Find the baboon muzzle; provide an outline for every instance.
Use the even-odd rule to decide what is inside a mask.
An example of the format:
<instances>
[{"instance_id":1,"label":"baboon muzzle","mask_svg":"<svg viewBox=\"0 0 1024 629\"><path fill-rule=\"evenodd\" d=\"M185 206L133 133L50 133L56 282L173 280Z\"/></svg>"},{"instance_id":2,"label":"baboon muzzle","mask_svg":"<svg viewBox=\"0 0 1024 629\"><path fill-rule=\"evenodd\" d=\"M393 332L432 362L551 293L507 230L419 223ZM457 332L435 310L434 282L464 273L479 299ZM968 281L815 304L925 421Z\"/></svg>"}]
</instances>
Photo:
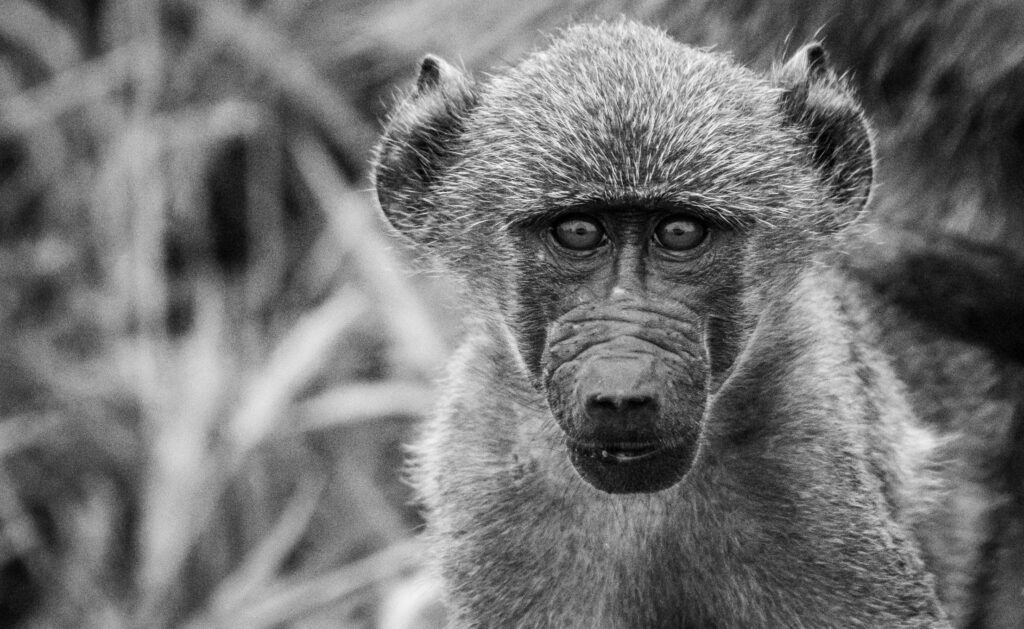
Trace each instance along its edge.
<instances>
[{"instance_id":1,"label":"baboon muzzle","mask_svg":"<svg viewBox=\"0 0 1024 629\"><path fill-rule=\"evenodd\" d=\"M617 356L603 356L587 361L577 375L577 402L583 409L586 422L581 429L581 438L604 443L619 443L626 444L643 442L655 424L658 412L663 403L659 388L655 360L652 356L644 354Z\"/></svg>"},{"instance_id":2,"label":"baboon muzzle","mask_svg":"<svg viewBox=\"0 0 1024 629\"><path fill-rule=\"evenodd\" d=\"M545 382L550 406L566 437L570 461L583 479L596 488L611 493L653 492L672 486L685 476L695 459L705 402L706 365L682 348L676 353L667 351L663 342L654 342L628 332L640 332L617 320L611 330L608 320L573 325L575 332L556 338L547 355L549 361Z\"/></svg>"}]
</instances>

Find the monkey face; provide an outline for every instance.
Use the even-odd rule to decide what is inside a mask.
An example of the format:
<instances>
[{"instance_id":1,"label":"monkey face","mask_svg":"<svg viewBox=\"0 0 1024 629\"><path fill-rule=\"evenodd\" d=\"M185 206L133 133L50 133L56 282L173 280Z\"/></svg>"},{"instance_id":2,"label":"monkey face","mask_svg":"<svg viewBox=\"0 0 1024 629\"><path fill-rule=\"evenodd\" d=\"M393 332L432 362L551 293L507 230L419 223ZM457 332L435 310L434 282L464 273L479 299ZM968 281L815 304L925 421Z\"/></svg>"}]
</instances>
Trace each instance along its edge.
<instances>
[{"instance_id":1,"label":"monkey face","mask_svg":"<svg viewBox=\"0 0 1024 629\"><path fill-rule=\"evenodd\" d=\"M626 25L589 30L583 35L565 37L505 73L481 82L435 57L424 58L414 91L392 115L376 156L375 183L383 213L399 233L462 279L483 324L511 332L532 384L545 397L564 438L565 451L583 480L606 492L653 492L677 484L700 459L703 430L728 431L730 418L707 412L753 328L772 291L785 294L794 274L835 235L856 219L870 192L873 170L869 130L846 82L825 66L820 48L813 46L770 78L738 66L729 57L686 47L652 30Z\"/></svg>"},{"instance_id":2,"label":"monkey face","mask_svg":"<svg viewBox=\"0 0 1024 629\"><path fill-rule=\"evenodd\" d=\"M675 484L687 474L696 458L714 370L730 364L733 357L720 355L720 348L708 342L710 316L723 316L712 290L723 273L722 263L712 271L710 264L736 238L700 217L668 208L648 210L593 209L556 217L548 225L529 230L521 237L536 249L535 265L527 274L534 280L522 286L520 330L526 330L539 316L550 317L544 336L523 335L520 346L563 434L569 459L582 478L596 488L612 493L659 491Z\"/></svg>"}]
</instances>

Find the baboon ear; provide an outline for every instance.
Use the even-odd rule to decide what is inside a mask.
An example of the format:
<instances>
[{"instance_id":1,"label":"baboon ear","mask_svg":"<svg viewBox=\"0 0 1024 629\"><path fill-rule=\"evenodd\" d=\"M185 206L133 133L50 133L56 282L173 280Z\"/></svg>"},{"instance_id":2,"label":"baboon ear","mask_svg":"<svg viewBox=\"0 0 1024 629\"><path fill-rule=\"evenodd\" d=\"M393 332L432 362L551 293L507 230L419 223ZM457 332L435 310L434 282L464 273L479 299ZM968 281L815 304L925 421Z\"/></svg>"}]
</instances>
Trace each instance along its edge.
<instances>
[{"instance_id":1,"label":"baboon ear","mask_svg":"<svg viewBox=\"0 0 1024 629\"><path fill-rule=\"evenodd\" d=\"M873 158L870 132L863 111L850 86L829 67L825 51L821 44L814 42L804 46L777 72L776 83L783 89L780 103L787 122L797 128L808 145L810 157L835 204L837 213L831 216L825 228L839 229L852 221L863 208L869 196L873 177Z\"/></svg>"},{"instance_id":2,"label":"baboon ear","mask_svg":"<svg viewBox=\"0 0 1024 629\"><path fill-rule=\"evenodd\" d=\"M414 91L399 105L389 118L382 138L375 151L373 175L378 199L388 221L400 232L416 242L428 242L441 217L437 216L430 193L446 167L452 161L463 130L465 118L475 105L477 98L474 85L467 75L438 57L428 55L421 61Z\"/></svg>"}]
</instances>

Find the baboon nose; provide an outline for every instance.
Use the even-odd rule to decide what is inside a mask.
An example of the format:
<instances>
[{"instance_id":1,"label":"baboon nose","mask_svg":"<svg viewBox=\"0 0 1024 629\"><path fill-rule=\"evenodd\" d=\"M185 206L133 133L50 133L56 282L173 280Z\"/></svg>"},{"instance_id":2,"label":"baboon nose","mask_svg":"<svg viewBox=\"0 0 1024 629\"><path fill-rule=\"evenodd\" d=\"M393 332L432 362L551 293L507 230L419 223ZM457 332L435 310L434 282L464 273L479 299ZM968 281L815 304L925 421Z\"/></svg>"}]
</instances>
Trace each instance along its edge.
<instances>
[{"instance_id":1,"label":"baboon nose","mask_svg":"<svg viewBox=\"0 0 1024 629\"><path fill-rule=\"evenodd\" d=\"M606 390L591 393L582 400L586 417L586 421L577 437L587 442L599 443L611 448L631 447L646 444L657 440L655 430L657 425L659 405L654 395L640 390Z\"/></svg>"},{"instance_id":2,"label":"baboon nose","mask_svg":"<svg viewBox=\"0 0 1024 629\"><path fill-rule=\"evenodd\" d=\"M654 396L646 393L633 391L614 391L612 392L595 392L588 396L585 402L585 411L588 416L596 420L608 419L617 420L629 420L642 419L654 414L658 408Z\"/></svg>"},{"instance_id":3,"label":"baboon nose","mask_svg":"<svg viewBox=\"0 0 1024 629\"><path fill-rule=\"evenodd\" d=\"M579 438L611 442L628 442L645 440L658 423L658 418L661 407L659 396L662 384L658 378L654 359L646 355L624 357L613 355L592 359L578 373L576 398L585 418L583 425L579 426Z\"/></svg>"}]
</instances>

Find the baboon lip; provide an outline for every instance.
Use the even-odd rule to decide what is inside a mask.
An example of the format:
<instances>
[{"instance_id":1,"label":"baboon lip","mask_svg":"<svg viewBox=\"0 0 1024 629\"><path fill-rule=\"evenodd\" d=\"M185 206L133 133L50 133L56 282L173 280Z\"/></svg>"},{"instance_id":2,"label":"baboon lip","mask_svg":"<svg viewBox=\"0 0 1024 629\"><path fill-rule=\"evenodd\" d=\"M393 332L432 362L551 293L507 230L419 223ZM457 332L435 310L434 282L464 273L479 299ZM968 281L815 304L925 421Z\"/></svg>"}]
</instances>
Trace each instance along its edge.
<instances>
[{"instance_id":1,"label":"baboon lip","mask_svg":"<svg viewBox=\"0 0 1024 629\"><path fill-rule=\"evenodd\" d=\"M614 465L636 463L656 456L665 449L665 445L653 442L643 443L590 443L568 440L569 447L583 456L591 457L607 465Z\"/></svg>"},{"instance_id":2,"label":"baboon lip","mask_svg":"<svg viewBox=\"0 0 1024 629\"><path fill-rule=\"evenodd\" d=\"M666 442L608 443L596 444L567 439L567 446L570 461L581 478L596 489L609 493L650 493L671 487L683 479L689 471L693 463L697 447L694 441L686 440L676 443Z\"/></svg>"}]
</instances>

